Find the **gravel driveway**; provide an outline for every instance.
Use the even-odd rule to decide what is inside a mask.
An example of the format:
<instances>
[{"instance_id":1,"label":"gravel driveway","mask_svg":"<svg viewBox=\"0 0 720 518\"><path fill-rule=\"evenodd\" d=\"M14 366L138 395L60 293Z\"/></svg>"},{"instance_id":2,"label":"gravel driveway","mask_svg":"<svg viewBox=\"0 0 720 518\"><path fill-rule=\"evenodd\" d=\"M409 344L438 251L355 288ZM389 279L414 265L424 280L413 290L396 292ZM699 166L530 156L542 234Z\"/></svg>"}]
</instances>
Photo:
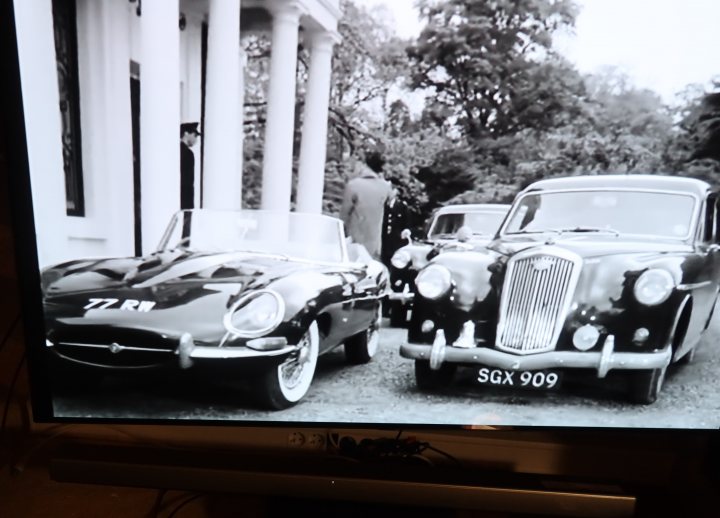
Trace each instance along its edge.
<instances>
[{"instance_id":1,"label":"gravel driveway","mask_svg":"<svg viewBox=\"0 0 720 518\"><path fill-rule=\"evenodd\" d=\"M720 428L720 316L711 325L692 364L669 368L664 388L657 402L649 406L638 406L624 403L621 384L610 379L603 385L566 379L560 391L542 393L473 386L474 369L466 369L459 373L455 385L441 393L431 394L420 392L415 385L412 362L399 357L398 346L405 338L405 330L389 328L382 329L380 351L371 364L358 366L346 365L342 349L320 358L315 379L308 395L296 406L285 411L270 412L258 409L242 386L213 382L189 375L159 380L106 379L90 392L59 392L54 402L57 416L128 417L147 418L327 422L408 424L483 424L561 426L678 428Z\"/></svg>"}]
</instances>

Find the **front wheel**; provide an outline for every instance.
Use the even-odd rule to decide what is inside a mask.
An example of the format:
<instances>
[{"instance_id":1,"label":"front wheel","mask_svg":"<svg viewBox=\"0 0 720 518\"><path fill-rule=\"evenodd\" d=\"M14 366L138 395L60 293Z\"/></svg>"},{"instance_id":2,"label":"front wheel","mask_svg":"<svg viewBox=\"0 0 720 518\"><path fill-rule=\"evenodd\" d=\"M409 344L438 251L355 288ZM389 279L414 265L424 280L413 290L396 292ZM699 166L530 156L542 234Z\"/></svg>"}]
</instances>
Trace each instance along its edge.
<instances>
[{"instance_id":1,"label":"front wheel","mask_svg":"<svg viewBox=\"0 0 720 518\"><path fill-rule=\"evenodd\" d=\"M667 368L638 371L630 373L630 400L634 403L647 405L655 402L662 388Z\"/></svg>"},{"instance_id":2,"label":"front wheel","mask_svg":"<svg viewBox=\"0 0 720 518\"><path fill-rule=\"evenodd\" d=\"M369 363L376 354L379 348L380 330L382 314L380 303L376 309L375 317L370 325L366 330L347 339L344 345L346 359L349 363L357 365Z\"/></svg>"},{"instance_id":3,"label":"front wheel","mask_svg":"<svg viewBox=\"0 0 720 518\"><path fill-rule=\"evenodd\" d=\"M429 361L424 360L415 360L415 377L418 388L422 390L435 390L445 388L451 383L457 369L456 365L447 363L440 366L438 370L431 369Z\"/></svg>"},{"instance_id":4,"label":"front wheel","mask_svg":"<svg viewBox=\"0 0 720 518\"><path fill-rule=\"evenodd\" d=\"M258 395L265 406L279 410L293 406L308 392L314 376L319 352L319 334L316 322L312 322L306 333L299 342L297 350L290 354L284 362L263 374Z\"/></svg>"}]
</instances>

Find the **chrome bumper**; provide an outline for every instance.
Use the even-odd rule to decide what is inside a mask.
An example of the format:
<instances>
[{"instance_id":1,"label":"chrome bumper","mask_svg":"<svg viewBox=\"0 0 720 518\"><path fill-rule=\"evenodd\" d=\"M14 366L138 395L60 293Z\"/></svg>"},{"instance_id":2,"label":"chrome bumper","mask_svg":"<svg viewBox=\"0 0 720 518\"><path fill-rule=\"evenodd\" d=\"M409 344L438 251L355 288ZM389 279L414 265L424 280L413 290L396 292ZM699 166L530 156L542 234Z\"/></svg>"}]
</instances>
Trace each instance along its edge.
<instances>
[{"instance_id":1,"label":"chrome bumper","mask_svg":"<svg viewBox=\"0 0 720 518\"><path fill-rule=\"evenodd\" d=\"M190 333L186 333L181 336L179 345L175 352L179 357L180 366L185 369L191 367L194 359L246 359L263 357L263 358L279 356L290 353L297 348L293 345L285 345L279 348L270 350L259 350L250 348L246 346L232 347L196 346Z\"/></svg>"},{"instance_id":2,"label":"chrome bumper","mask_svg":"<svg viewBox=\"0 0 720 518\"><path fill-rule=\"evenodd\" d=\"M672 352L669 346L661 351L645 353L614 352L614 336L606 337L601 352L557 351L521 356L483 347L461 348L445 344L437 340L434 345L407 343L401 346L400 353L403 358L428 360L432 369L438 369L445 363L455 363L476 364L514 371L527 370L537 370L557 368L583 368L596 369L599 378L604 378L611 369L631 369L635 370L663 368L670 364Z\"/></svg>"},{"instance_id":3,"label":"chrome bumper","mask_svg":"<svg viewBox=\"0 0 720 518\"><path fill-rule=\"evenodd\" d=\"M245 346L235 347L197 346L189 333L184 333L179 340L178 346L174 349L162 349L132 346L122 346L118 344L107 345L103 344L62 342L63 345L81 348L107 349L114 354L118 354L124 351L132 351L137 353L152 352L167 353L168 357L174 355L178 357L179 366L184 369L191 368L194 359L245 359L274 357L286 355L296 350L297 346L285 344L274 349L260 350ZM56 345L52 342L46 339L46 347L50 348Z\"/></svg>"},{"instance_id":4,"label":"chrome bumper","mask_svg":"<svg viewBox=\"0 0 720 518\"><path fill-rule=\"evenodd\" d=\"M388 295L388 299L392 301L399 301L404 304L408 303L413 301L414 297L414 293L407 292L390 292Z\"/></svg>"}]
</instances>

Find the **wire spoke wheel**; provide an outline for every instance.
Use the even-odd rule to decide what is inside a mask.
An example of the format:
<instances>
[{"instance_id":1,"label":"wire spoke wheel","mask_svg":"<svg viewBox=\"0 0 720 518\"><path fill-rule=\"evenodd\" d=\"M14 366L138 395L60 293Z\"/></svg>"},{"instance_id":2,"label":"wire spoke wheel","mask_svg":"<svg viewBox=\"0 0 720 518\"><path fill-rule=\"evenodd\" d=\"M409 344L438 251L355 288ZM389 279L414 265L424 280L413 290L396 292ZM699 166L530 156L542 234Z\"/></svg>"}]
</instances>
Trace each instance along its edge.
<instances>
[{"instance_id":1,"label":"wire spoke wheel","mask_svg":"<svg viewBox=\"0 0 720 518\"><path fill-rule=\"evenodd\" d=\"M271 369L263 375L263 381L261 385L259 395L264 405L276 409L282 409L292 406L305 396L311 385L315 373L319 351L319 334L317 324L313 321L305 334L298 343L297 350L292 353L280 364L276 367Z\"/></svg>"},{"instance_id":2,"label":"wire spoke wheel","mask_svg":"<svg viewBox=\"0 0 720 518\"><path fill-rule=\"evenodd\" d=\"M354 364L364 364L370 362L377 353L379 348L380 336L380 330L382 319L382 309L381 304L379 301L373 315L373 319L369 327L365 330L347 339L344 345L346 358L349 363Z\"/></svg>"}]
</instances>

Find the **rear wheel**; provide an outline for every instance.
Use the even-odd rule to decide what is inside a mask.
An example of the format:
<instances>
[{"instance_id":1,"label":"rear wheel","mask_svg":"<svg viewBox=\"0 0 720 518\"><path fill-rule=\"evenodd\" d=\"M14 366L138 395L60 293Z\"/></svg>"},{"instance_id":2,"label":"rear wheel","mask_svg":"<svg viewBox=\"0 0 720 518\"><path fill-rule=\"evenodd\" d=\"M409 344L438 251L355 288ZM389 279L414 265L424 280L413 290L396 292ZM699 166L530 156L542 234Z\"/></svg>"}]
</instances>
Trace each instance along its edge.
<instances>
[{"instance_id":1,"label":"rear wheel","mask_svg":"<svg viewBox=\"0 0 720 518\"><path fill-rule=\"evenodd\" d=\"M439 369L435 370L430 367L429 361L423 360L415 360L415 377L417 386L422 390L435 390L447 387L453 380L457 367L453 364L442 364Z\"/></svg>"},{"instance_id":2,"label":"rear wheel","mask_svg":"<svg viewBox=\"0 0 720 518\"><path fill-rule=\"evenodd\" d=\"M314 376L319 352L319 336L317 322L312 322L298 345L298 349L288 356L286 360L276 367L262 374L258 395L263 405L273 409L283 409L293 406L308 392Z\"/></svg>"},{"instance_id":3,"label":"rear wheel","mask_svg":"<svg viewBox=\"0 0 720 518\"><path fill-rule=\"evenodd\" d=\"M344 345L345 355L348 362L352 364L364 364L369 363L376 354L379 347L379 338L382 313L381 305L379 303L371 325L364 331L353 336L347 339Z\"/></svg>"},{"instance_id":4,"label":"rear wheel","mask_svg":"<svg viewBox=\"0 0 720 518\"><path fill-rule=\"evenodd\" d=\"M667 367L659 369L636 371L630 373L630 399L633 403L646 405L654 403L657 399L662 387L667 369Z\"/></svg>"}]
</instances>

